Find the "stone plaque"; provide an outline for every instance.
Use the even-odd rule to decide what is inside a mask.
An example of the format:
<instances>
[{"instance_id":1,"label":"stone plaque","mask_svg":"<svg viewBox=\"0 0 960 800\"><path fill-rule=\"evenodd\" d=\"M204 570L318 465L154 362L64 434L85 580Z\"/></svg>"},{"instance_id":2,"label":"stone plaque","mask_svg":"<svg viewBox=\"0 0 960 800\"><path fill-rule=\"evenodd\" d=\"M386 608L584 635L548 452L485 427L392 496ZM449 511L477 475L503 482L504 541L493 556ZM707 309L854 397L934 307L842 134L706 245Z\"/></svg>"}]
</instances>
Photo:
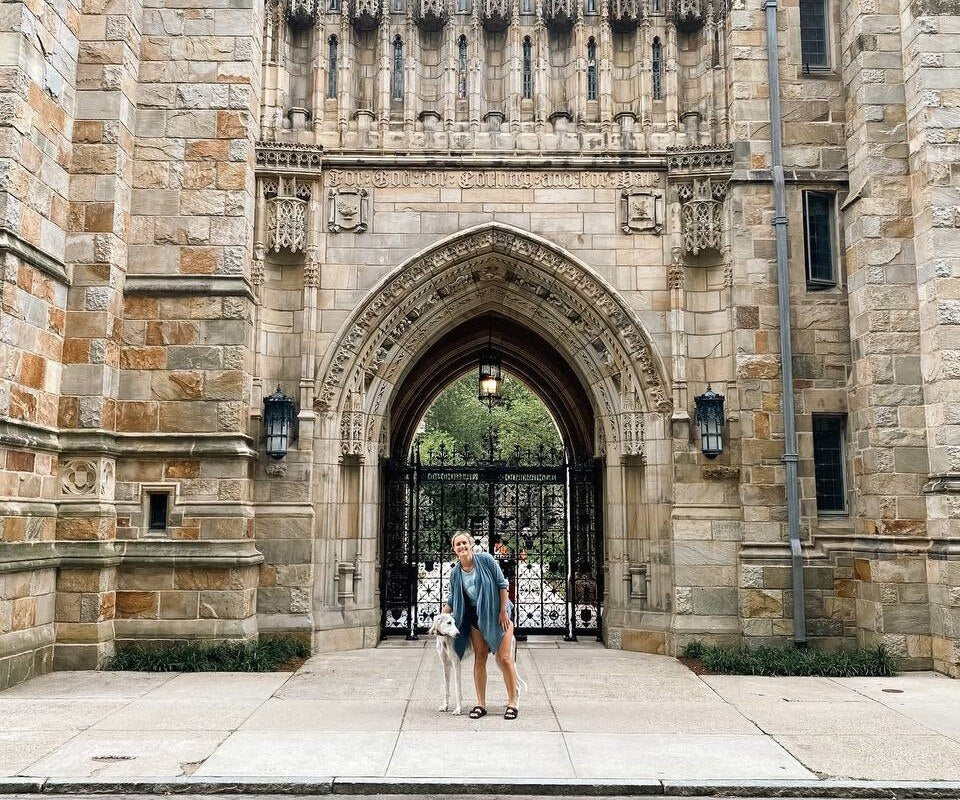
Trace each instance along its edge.
<instances>
[{"instance_id":1,"label":"stone plaque","mask_svg":"<svg viewBox=\"0 0 960 800\"><path fill-rule=\"evenodd\" d=\"M329 207L328 220L328 229L332 232L351 231L357 233L361 233L367 230L368 202L368 194L365 189L331 188L328 194Z\"/></svg>"},{"instance_id":2,"label":"stone plaque","mask_svg":"<svg viewBox=\"0 0 960 800\"><path fill-rule=\"evenodd\" d=\"M659 236L663 231L664 209L664 199L662 190L656 189L625 191L621 194L621 228L623 232L628 234L639 233L650 233Z\"/></svg>"}]
</instances>

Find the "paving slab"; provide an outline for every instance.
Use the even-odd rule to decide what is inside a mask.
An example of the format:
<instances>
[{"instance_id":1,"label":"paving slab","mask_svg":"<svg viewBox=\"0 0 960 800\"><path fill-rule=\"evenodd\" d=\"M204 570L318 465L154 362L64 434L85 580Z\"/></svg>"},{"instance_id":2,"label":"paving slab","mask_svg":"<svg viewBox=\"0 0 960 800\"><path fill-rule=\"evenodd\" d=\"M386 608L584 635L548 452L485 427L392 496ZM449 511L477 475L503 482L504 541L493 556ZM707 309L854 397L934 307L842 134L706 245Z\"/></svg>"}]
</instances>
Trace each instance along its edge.
<instances>
[{"instance_id":1,"label":"paving slab","mask_svg":"<svg viewBox=\"0 0 960 800\"><path fill-rule=\"evenodd\" d=\"M112 672L103 671L63 671L45 674L6 690L0 696L5 699L18 698L45 699L79 699L88 700L136 698L154 690L177 677L178 673Z\"/></svg>"},{"instance_id":2,"label":"paving slab","mask_svg":"<svg viewBox=\"0 0 960 800\"><path fill-rule=\"evenodd\" d=\"M133 701L128 699L112 700L9 698L4 693L0 698L0 727L6 730L33 731L76 731L87 728L126 706Z\"/></svg>"},{"instance_id":3,"label":"paving slab","mask_svg":"<svg viewBox=\"0 0 960 800\"><path fill-rule=\"evenodd\" d=\"M842 685L828 678L814 677L775 677L720 675L713 676L705 675L701 679L716 691L719 696L730 702L745 700L781 701L796 702L800 701L829 703L859 701L864 697L853 688Z\"/></svg>"},{"instance_id":4,"label":"paving slab","mask_svg":"<svg viewBox=\"0 0 960 800\"><path fill-rule=\"evenodd\" d=\"M92 730L112 730L155 731L159 730L210 731L231 731L236 729L266 701L259 699L246 699L240 698L224 700L195 699L189 702L170 698L159 700L149 699L155 696L151 694L144 698L130 701L117 711L101 719L92 726Z\"/></svg>"},{"instance_id":5,"label":"paving slab","mask_svg":"<svg viewBox=\"0 0 960 800\"><path fill-rule=\"evenodd\" d=\"M504 720L505 700L501 699L495 701L488 696L488 715L478 720L472 720L466 715L475 704L474 698L464 700L464 715L460 716L439 712L435 704L410 703L404 716L402 730L406 732L465 731L487 732L494 731L516 732L520 731L560 732L560 726L555 713L548 703L521 698L518 719L512 720Z\"/></svg>"},{"instance_id":6,"label":"paving slab","mask_svg":"<svg viewBox=\"0 0 960 800\"><path fill-rule=\"evenodd\" d=\"M177 731L148 732L134 731L84 731L19 773L28 776L98 777L145 776L157 777L190 774L197 764L209 757L226 736L221 732Z\"/></svg>"},{"instance_id":7,"label":"paving slab","mask_svg":"<svg viewBox=\"0 0 960 800\"><path fill-rule=\"evenodd\" d=\"M763 735L711 735L587 734L571 733L564 736L577 777L586 778L751 779L758 778L789 780L815 778L813 774L775 742Z\"/></svg>"},{"instance_id":8,"label":"paving slab","mask_svg":"<svg viewBox=\"0 0 960 800\"><path fill-rule=\"evenodd\" d=\"M403 699L380 701L365 699L306 699L282 697L269 699L255 710L240 727L241 731L286 732L315 731L376 732L400 731L408 701Z\"/></svg>"},{"instance_id":9,"label":"paving slab","mask_svg":"<svg viewBox=\"0 0 960 800\"><path fill-rule=\"evenodd\" d=\"M291 673L285 672L253 673L240 673L222 672L220 673L187 673L181 674L152 690L145 698L149 700L166 700L191 701L200 699L242 701L257 700L264 701L291 679Z\"/></svg>"},{"instance_id":10,"label":"paving slab","mask_svg":"<svg viewBox=\"0 0 960 800\"><path fill-rule=\"evenodd\" d=\"M763 733L735 708L718 700L711 702L677 702L667 701L659 703L621 702L614 704L597 701L569 700L555 700L553 704L561 729L565 732L588 733L632 733L655 734L758 734Z\"/></svg>"},{"instance_id":11,"label":"paving slab","mask_svg":"<svg viewBox=\"0 0 960 800\"><path fill-rule=\"evenodd\" d=\"M947 703L905 702L890 706L898 712L910 718L931 731L960 742L960 703Z\"/></svg>"},{"instance_id":12,"label":"paving slab","mask_svg":"<svg viewBox=\"0 0 960 800\"><path fill-rule=\"evenodd\" d=\"M9 777L16 776L32 764L42 759L75 736L77 732L68 730L52 731L29 731L4 729L0 731L0 776Z\"/></svg>"},{"instance_id":13,"label":"paving slab","mask_svg":"<svg viewBox=\"0 0 960 800\"><path fill-rule=\"evenodd\" d=\"M300 731L294 736L265 736L256 731L240 731L229 736L211 757L195 772L194 776L256 776L265 777L294 775L304 777L337 775L342 776L372 776L385 774L398 734L393 732L346 733L340 732Z\"/></svg>"},{"instance_id":14,"label":"paving slab","mask_svg":"<svg viewBox=\"0 0 960 800\"><path fill-rule=\"evenodd\" d=\"M402 732L399 738L387 772L389 776L470 778L474 777L509 778L569 778L576 777L561 734L544 732L514 732L497 730L486 732Z\"/></svg>"},{"instance_id":15,"label":"paving slab","mask_svg":"<svg viewBox=\"0 0 960 800\"><path fill-rule=\"evenodd\" d=\"M867 732L877 735L897 736L904 735L922 735L930 733L924 726L895 710L871 701L833 703L807 702L764 702L756 700L751 702L739 702L735 705L741 713L752 721L763 731L770 734L819 735L856 735Z\"/></svg>"},{"instance_id":16,"label":"paving slab","mask_svg":"<svg viewBox=\"0 0 960 800\"><path fill-rule=\"evenodd\" d=\"M889 705L907 702L940 702L960 704L960 680L954 679L932 672L904 673L888 678L834 678L830 680L836 684L857 692L867 697Z\"/></svg>"},{"instance_id":17,"label":"paving slab","mask_svg":"<svg viewBox=\"0 0 960 800\"><path fill-rule=\"evenodd\" d=\"M867 780L960 780L960 743L940 735L910 736L847 735L811 736L790 736L776 735L776 739L796 758L821 776Z\"/></svg>"}]
</instances>

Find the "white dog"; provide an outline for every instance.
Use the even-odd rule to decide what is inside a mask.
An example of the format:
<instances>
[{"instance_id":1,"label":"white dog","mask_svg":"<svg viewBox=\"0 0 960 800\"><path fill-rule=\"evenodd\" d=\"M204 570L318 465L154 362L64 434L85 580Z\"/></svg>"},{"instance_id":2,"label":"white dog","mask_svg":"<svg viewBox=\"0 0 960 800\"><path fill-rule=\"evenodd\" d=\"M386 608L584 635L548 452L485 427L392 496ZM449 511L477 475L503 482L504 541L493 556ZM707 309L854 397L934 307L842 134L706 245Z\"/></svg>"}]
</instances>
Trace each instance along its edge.
<instances>
[{"instance_id":1,"label":"white dog","mask_svg":"<svg viewBox=\"0 0 960 800\"><path fill-rule=\"evenodd\" d=\"M439 613L434 619L428 633L436 635L436 649L443 667L445 690L443 705L439 707L439 712L446 712L450 705L450 684L452 676L454 682L455 696L455 706L451 713L455 715L462 715L462 698L461 662L454 649L454 640L459 634L453 615L448 613Z\"/></svg>"}]
</instances>

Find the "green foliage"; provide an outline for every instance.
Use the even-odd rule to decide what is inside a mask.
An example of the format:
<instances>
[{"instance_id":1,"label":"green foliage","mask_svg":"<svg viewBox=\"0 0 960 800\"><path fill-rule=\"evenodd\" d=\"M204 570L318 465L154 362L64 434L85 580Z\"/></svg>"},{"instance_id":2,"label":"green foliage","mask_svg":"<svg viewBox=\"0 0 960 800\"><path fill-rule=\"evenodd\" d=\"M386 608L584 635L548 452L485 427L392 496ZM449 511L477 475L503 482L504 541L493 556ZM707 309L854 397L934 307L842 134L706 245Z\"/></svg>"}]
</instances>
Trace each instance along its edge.
<instances>
[{"instance_id":1,"label":"green foliage","mask_svg":"<svg viewBox=\"0 0 960 800\"><path fill-rule=\"evenodd\" d=\"M310 647L300 640L290 637L272 637L260 640L241 642L224 642L214 645L187 643L166 647L152 647L136 646L122 649L107 663L107 669L158 672L188 672L211 671L238 672L259 672L270 671L293 658L304 658L310 656Z\"/></svg>"},{"instance_id":2,"label":"green foliage","mask_svg":"<svg viewBox=\"0 0 960 800\"><path fill-rule=\"evenodd\" d=\"M685 657L698 659L706 670L713 673L770 676L875 677L889 677L896 673L895 661L882 646L875 649L862 649L834 652L828 652L789 646L774 647L714 646L695 641L687 645L683 653Z\"/></svg>"},{"instance_id":3,"label":"green foliage","mask_svg":"<svg viewBox=\"0 0 960 800\"><path fill-rule=\"evenodd\" d=\"M436 398L426 414L425 431L420 438L423 457L443 443L449 451L462 452L465 444L475 456L486 452L489 426L492 421L497 431L501 454L509 455L518 444L522 450L537 450L542 443L547 448L562 449L562 443L556 426L544 403L520 381L508 374L504 375L502 392L503 402L489 411L477 398L477 377L472 371L446 387Z\"/></svg>"}]
</instances>

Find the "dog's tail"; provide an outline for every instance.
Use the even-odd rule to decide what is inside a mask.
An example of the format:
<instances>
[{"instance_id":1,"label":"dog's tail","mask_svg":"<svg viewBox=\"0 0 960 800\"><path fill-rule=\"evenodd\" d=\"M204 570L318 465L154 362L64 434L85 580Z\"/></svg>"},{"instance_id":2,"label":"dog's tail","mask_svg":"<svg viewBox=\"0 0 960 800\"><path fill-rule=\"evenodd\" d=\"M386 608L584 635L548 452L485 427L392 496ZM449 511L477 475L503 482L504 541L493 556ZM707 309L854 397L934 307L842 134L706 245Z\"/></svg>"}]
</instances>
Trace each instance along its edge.
<instances>
[{"instance_id":1,"label":"dog's tail","mask_svg":"<svg viewBox=\"0 0 960 800\"><path fill-rule=\"evenodd\" d=\"M518 669L516 673L517 679L517 687L518 699L520 694L526 692L528 689L528 684L520 675ZM517 669L517 641L514 636L513 643L513 658L515 669Z\"/></svg>"}]
</instances>

